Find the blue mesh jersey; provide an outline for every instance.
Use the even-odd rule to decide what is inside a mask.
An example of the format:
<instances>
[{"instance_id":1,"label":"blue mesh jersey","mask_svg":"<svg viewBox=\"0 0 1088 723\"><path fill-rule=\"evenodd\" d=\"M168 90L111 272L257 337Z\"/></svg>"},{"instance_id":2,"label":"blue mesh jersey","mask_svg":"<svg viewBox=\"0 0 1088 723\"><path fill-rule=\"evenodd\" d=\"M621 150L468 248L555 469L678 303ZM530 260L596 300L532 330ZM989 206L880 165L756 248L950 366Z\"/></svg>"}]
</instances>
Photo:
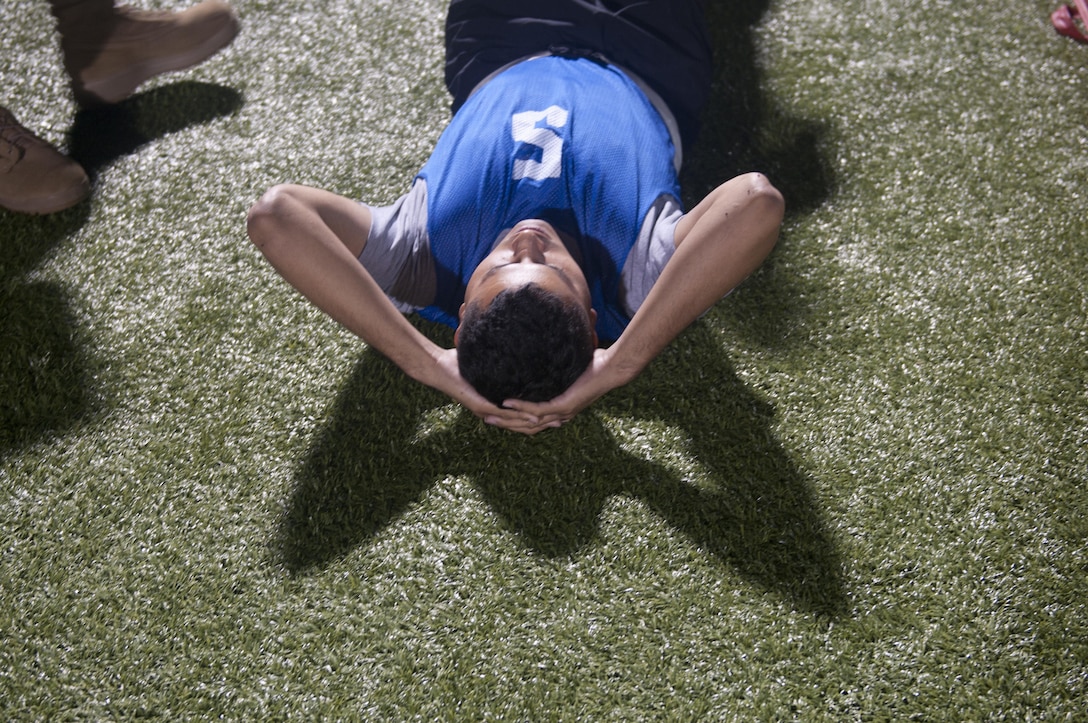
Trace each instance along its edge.
<instances>
[{"instance_id":1,"label":"blue mesh jersey","mask_svg":"<svg viewBox=\"0 0 1088 723\"><path fill-rule=\"evenodd\" d=\"M523 219L540 218L578 240L594 307L598 313L597 334L604 340L616 340L629 321L619 300L620 272L650 208L664 194L679 199L679 184L673 163L674 147L665 123L638 86L619 69L590 59L549 56L521 62L497 75L466 102L451 121L419 175L428 183L427 229L436 266L436 294L434 303L419 312L426 318L454 326L469 277L504 232Z\"/></svg>"}]
</instances>

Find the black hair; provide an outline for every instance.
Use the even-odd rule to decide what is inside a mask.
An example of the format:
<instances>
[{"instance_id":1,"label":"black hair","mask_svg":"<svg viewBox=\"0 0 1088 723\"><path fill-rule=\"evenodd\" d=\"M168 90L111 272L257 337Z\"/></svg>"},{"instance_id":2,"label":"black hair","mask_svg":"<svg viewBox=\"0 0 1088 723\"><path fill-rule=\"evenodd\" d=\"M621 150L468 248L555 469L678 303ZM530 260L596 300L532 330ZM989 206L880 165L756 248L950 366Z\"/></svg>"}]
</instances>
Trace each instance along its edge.
<instances>
[{"instance_id":1,"label":"black hair","mask_svg":"<svg viewBox=\"0 0 1088 723\"><path fill-rule=\"evenodd\" d=\"M499 406L508 398L536 402L550 400L565 391L589 365L594 351L594 340L589 315L577 303L563 299L531 282L514 289L506 289L497 294L485 309L475 302L467 307L460 324L457 350L460 374L483 396Z\"/></svg>"}]
</instances>

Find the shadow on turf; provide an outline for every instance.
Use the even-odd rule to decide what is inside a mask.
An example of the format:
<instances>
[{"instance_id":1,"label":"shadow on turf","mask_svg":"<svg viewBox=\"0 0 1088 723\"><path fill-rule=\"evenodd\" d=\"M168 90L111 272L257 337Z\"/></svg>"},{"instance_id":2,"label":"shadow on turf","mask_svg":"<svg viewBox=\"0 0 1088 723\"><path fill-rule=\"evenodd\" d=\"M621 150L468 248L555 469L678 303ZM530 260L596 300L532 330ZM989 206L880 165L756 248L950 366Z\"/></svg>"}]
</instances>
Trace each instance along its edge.
<instances>
[{"instance_id":1,"label":"shadow on turf","mask_svg":"<svg viewBox=\"0 0 1088 723\"><path fill-rule=\"evenodd\" d=\"M73 318L67 291L58 283L27 280L27 276L56 246L87 222L93 202L93 198L63 212L44 216L30 216L0 211L0 235L5 245L0 264L0 417L0 459L19 446L29 444L47 434L66 431L93 414L89 361ZM69 136L70 155L84 166L93 183L104 166L160 137L234 112L243 104L239 92L207 83L181 82L140 93L115 106L80 111L75 118Z\"/></svg>"},{"instance_id":2,"label":"shadow on turf","mask_svg":"<svg viewBox=\"0 0 1088 723\"><path fill-rule=\"evenodd\" d=\"M420 436L421 420L429 410L446 406L444 398L413 382L377 354L365 352L298 474L281 528L280 551L284 564L297 575L320 567L363 544L395 520L434 485L454 476L470 480L504 524L534 552L551 557L575 556L596 538L605 501L618 494L640 500L698 546L755 584L787 597L797 608L832 615L841 611L845 599L836 547L820 515L806 479L775 440L771 427L773 411L741 385L709 330L700 321L684 334L632 385L614 393L564 427L530 438L487 427L464 411L440 431ZM625 450L599 418L600 411L623 420L620 425L654 422L666 425L689 439L686 455L699 462L708 477L695 486L661 460L644 459Z\"/></svg>"},{"instance_id":3,"label":"shadow on turf","mask_svg":"<svg viewBox=\"0 0 1088 723\"><path fill-rule=\"evenodd\" d=\"M830 165L819 151L826 128L824 122L791 116L763 92L762 73L756 62L758 54L754 31L768 9L769 0L706 0L706 15L714 51L715 65L710 96L702 116L702 129L696 144L686 152L683 184L688 205L698 201L723 181L742 172L759 171L767 174L785 196L788 216L812 211L832 193L835 182Z\"/></svg>"},{"instance_id":4,"label":"shadow on turf","mask_svg":"<svg viewBox=\"0 0 1088 723\"><path fill-rule=\"evenodd\" d=\"M783 109L763 89L762 72L756 62L759 55L754 31L768 9L769 0L706 0L706 11L715 57L712 91L702 117L702 130L696 143L686 151L682 179L686 205L690 208L728 178L753 170L766 174L786 198L786 229L791 221L812 211L833 194L836 183L831 165L821 150L827 130L823 121L798 117ZM780 346L792 337L783 331L801 324L804 311L797 300L805 297L775 270L785 264L793 250L787 233L757 273L761 284L748 290L742 303L730 302L732 331L767 347Z\"/></svg>"},{"instance_id":5,"label":"shadow on turf","mask_svg":"<svg viewBox=\"0 0 1088 723\"><path fill-rule=\"evenodd\" d=\"M42 218L0 211L0 236L3 240L3 254L0 258L0 422L0 460L17 447L31 443L47 434L67 430L88 417L93 411L88 360L71 312L70 300L64 287L54 282L29 280L28 275L60 242L85 223L88 205L82 204L77 208Z\"/></svg>"},{"instance_id":6,"label":"shadow on turf","mask_svg":"<svg viewBox=\"0 0 1088 723\"><path fill-rule=\"evenodd\" d=\"M119 158L133 153L148 143L172 133L234 113L243 105L243 98L238 91L221 85L192 81L182 81L137 94L116 105L82 109L77 113L69 137L70 155L84 166L93 185L100 170Z\"/></svg>"}]
</instances>

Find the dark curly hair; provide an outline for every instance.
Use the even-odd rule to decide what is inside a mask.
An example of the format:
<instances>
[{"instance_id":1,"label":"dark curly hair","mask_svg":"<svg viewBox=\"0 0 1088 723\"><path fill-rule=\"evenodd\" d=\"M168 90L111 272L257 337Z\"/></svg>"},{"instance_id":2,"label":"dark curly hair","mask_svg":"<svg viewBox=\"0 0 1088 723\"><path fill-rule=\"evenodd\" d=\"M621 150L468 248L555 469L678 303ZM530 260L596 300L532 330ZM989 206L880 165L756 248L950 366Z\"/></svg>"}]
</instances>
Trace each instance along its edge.
<instances>
[{"instance_id":1,"label":"dark curly hair","mask_svg":"<svg viewBox=\"0 0 1088 723\"><path fill-rule=\"evenodd\" d=\"M530 282L515 289L507 289L497 294L486 308L471 303L465 310L458 334L457 356L461 374L481 395L500 406L507 398L536 402L550 400L565 391L589 365L594 351L593 332L588 314L580 307Z\"/></svg>"}]
</instances>

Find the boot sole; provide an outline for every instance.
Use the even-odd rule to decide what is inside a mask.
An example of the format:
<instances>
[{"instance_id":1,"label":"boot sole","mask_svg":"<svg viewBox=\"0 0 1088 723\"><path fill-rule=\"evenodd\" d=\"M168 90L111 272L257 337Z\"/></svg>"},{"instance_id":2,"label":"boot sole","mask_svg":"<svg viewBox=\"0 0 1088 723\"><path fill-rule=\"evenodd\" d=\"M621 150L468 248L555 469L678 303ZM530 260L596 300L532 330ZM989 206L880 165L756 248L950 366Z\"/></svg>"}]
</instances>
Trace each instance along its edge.
<instances>
[{"instance_id":1,"label":"boot sole","mask_svg":"<svg viewBox=\"0 0 1088 723\"><path fill-rule=\"evenodd\" d=\"M0 206L9 210L21 213L40 215L55 213L71 207L82 201L90 195L90 186L89 182L82 185L63 190L46 196L13 199L0 197Z\"/></svg>"}]
</instances>

